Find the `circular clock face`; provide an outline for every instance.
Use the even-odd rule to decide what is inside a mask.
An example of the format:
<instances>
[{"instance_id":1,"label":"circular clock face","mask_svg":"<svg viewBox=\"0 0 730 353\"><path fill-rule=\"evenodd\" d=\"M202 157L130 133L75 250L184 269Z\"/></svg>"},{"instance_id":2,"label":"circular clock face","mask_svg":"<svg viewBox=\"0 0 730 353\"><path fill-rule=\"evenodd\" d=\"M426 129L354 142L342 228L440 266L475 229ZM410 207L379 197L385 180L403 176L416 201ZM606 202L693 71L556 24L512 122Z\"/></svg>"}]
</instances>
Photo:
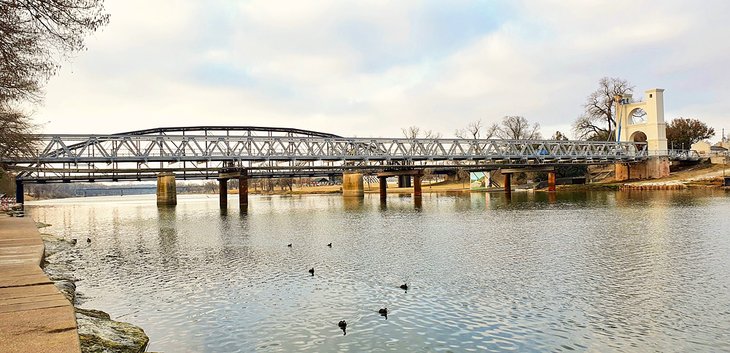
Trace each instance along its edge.
<instances>
[{"instance_id":1,"label":"circular clock face","mask_svg":"<svg viewBox=\"0 0 730 353\"><path fill-rule=\"evenodd\" d=\"M646 122L646 118L647 114L644 110L640 109L636 109L631 112L630 120L632 124L641 124Z\"/></svg>"}]
</instances>

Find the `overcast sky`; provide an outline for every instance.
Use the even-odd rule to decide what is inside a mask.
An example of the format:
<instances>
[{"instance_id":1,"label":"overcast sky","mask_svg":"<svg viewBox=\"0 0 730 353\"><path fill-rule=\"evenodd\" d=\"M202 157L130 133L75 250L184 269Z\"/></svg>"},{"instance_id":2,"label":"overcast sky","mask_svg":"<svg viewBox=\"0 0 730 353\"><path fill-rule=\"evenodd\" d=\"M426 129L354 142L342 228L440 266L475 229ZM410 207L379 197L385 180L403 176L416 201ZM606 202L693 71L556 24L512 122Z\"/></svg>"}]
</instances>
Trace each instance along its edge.
<instances>
[{"instance_id":1,"label":"overcast sky","mask_svg":"<svg viewBox=\"0 0 730 353\"><path fill-rule=\"evenodd\" d=\"M34 119L44 125L44 133L109 133L163 126L216 125L250 125L294 127L362 137L400 137L400 128L412 125L441 132L446 138L476 119L493 122L505 115L521 115L542 125L542 134L549 137L556 129L569 133L571 124L581 113L585 97L597 87L597 81L604 76L624 78L636 86L635 98L650 88L665 88L665 118L696 117L715 127L719 136L721 127L730 130L730 0L707 0L695 3L681 0L647 1L626 0L482 1L357 1L329 0L288 1L106 0L111 23L87 40L88 50L74 55L47 84L44 105L35 108Z\"/></svg>"}]
</instances>

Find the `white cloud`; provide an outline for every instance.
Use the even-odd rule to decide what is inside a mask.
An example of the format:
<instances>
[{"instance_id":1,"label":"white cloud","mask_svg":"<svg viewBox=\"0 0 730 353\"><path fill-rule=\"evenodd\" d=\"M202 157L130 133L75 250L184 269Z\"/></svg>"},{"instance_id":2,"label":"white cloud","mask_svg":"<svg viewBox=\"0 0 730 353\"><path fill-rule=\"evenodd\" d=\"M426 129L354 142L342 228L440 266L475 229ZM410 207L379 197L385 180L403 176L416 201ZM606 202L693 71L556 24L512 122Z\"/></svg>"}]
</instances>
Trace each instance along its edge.
<instances>
[{"instance_id":1,"label":"white cloud","mask_svg":"<svg viewBox=\"0 0 730 353\"><path fill-rule=\"evenodd\" d=\"M81 53L48 83L45 105L36 109L37 121L51 121L45 132L112 132L161 126L216 124L289 126L357 136L391 136L400 134L400 127L417 125L449 135L473 120L498 121L503 115L518 114L541 124L545 136L558 129L568 131L584 100L602 76L618 76L635 83L638 92L654 87L666 88L667 119L679 114L700 118L719 129L727 120L730 72L724 68L730 57L730 48L724 43L730 31L723 16L730 8L724 1L703 2L703 6L688 7L681 1L639 2L624 0L609 2L595 1L456 2L442 5L437 3L373 1L368 3L318 0L305 2L251 1L150 1L107 1L112 23L87 41L89 50Z\"/></svg>"}]
</instances>

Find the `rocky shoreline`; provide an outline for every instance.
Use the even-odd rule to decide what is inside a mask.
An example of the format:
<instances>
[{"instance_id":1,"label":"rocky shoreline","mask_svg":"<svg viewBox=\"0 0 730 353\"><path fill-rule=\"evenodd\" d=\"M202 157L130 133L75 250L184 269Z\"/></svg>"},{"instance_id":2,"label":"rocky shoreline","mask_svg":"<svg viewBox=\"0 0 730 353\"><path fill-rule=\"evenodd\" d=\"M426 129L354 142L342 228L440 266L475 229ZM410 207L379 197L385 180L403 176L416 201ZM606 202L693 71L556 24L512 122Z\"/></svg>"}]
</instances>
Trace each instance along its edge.
<instances>
[{"instance_id":1,"label":"rocky shoreline","mask_svg":"<svg viewBox=\"0 0 730 353\"><path fill-rule=\"evenodd\" d=\"M136 353L145 352L149 339L142 328L128 323L112 320L108 314L102 311L80 308L80 301L77 296L75 283L78 279L74 275L74 271L78 258L78 254L73 243L64 239L48 234L41 234L45 247L45 252L42 266L43 270L65 297L74 305L82 353ZM39 228L48 225L38 224Z\"/></svg>"}]
</instances>

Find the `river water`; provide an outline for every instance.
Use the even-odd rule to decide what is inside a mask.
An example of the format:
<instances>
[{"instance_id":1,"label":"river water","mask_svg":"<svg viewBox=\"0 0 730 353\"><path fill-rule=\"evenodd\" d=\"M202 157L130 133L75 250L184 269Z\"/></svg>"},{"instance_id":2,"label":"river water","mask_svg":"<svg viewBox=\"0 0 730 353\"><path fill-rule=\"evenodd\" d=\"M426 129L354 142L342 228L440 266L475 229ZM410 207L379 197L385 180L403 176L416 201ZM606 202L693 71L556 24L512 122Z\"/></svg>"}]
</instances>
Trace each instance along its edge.
<instances>
[{"instance_id":1,"label":"river water","mask_svg":"<svg viewBox=\"0 0 730 353\"><path fill-rule=\"evenodd\" d=\"M86 198L33 202L27 207L32 218L52 225L42 231L80 241L76 248L81 306L109 311L113 318L142 326L151 338L150 350L169 352L351 352L588 351L635 352L730 351L730 192L716 191L690 191L514 193L510 200L501 194L426 194L418 207L410 196L391 195L383 207L376 194L350 201L339 196L252 196L248 213L240 213L233 195L228 212L219 211L217 195L180 195L178 207L157 209L154 195ZM340 319L348 322L346 335L337 327ZM386 306L390 312L386 319L377 312ZM408 283L407 292L398 286Z\"/></svg>"}]
</instances>

